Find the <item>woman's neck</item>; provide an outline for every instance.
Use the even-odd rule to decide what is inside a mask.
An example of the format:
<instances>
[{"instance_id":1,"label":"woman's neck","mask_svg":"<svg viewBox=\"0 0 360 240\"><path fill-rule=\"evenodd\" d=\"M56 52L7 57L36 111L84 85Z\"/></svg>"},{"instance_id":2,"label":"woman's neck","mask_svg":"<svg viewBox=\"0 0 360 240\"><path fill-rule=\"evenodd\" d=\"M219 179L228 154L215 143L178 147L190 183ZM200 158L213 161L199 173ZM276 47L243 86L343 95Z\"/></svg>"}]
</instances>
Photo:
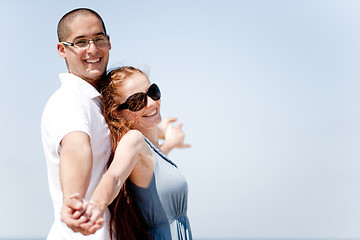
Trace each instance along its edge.
<instances>
[{"instance_id":1,"label":"woman's neck","mask_svg":"<svg viewBox=\"0 0 360 240\"><path fill-rule=\"evenodd\" d=\"M159 147L158 135L158 131L157 127L155 127L151 129L142 130L144 129L136 129L138 130L152 143L157 147L159 148L160 146Z\"/></svg>"}]
</instances>

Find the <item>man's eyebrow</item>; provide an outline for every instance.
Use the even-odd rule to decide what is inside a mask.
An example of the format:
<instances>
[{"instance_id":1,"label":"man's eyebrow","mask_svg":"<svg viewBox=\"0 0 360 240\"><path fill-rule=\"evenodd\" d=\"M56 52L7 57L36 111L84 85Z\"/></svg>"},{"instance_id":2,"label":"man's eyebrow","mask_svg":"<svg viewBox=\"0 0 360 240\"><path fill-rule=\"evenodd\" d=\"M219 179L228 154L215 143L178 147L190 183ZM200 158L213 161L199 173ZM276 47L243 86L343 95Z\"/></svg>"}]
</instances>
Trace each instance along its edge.
<instances>
[{"instance_id":1,"label":"man's eyebrow","mask_svg":"<svg viewBox=\"0 0 360 240\"><path fill-rule=\"evenodd\" d=\"M77 39L81 38L85 38L85 36L78 36L74 38L74 40Z\"/></svg>"},{"instance_id":2,"label":"man's eyebrow","mask_svg":"<svg viewBox=\"0 0 360 240\"><path fill-rule=\"evenodd\" d=\"M87 38L87 36L80 35L82 36L78 36L74 38L74 40L77 39L83 38ZM97 33L93 36L105 35L103 36L107 35L103 32L98 32L100 33Z\"/></svg>"}]
</instances>

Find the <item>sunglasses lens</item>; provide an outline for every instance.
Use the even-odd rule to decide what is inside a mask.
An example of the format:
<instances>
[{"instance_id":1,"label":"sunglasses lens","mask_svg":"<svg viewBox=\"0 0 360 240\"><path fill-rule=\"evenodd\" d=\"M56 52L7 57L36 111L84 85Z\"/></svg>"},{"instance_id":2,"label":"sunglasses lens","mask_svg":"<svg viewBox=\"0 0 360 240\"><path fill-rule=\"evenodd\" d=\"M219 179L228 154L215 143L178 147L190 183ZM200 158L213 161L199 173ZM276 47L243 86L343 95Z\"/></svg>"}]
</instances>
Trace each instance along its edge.
<instances>
[{"instance_id":1,"label":"sunglasses lens","mask_svg":"<svg viewBox=\"0 0 360 240\"><path fill-rule=\"evenodd\" d=\"M147 103L146 93L138 93L133 95L127 100L128 109L131 111L138 111L145 107Z\"/></svg>"},{"instance_id":2,"label":"sunglasses lens","mask_svg":"<svg viewBox=\"0 0 360 240\"><path fill-rule=\"evenodd\" d=\"M154 100L155 100L155 101L160 99L161 98L161 94L160 90L156 84L152 84L149 88L147 94L150 97Z\"/></svg>"},{"instance_id":3,"label":"sunglasses lens","mask_svg":"<svg viewBox=\"0 0 360 240\"><path fill-rule=\"evenodd\" d=\"M149 88L147 92L148 93L137 93L132 95L127 99L125 103L119 106L119 110L128 109L131 111L138 111L146 107L147 103L147 95L155 101L160 99L161 95L160 90L156 84L152 84Z\"/></svg>"}]
</instances>

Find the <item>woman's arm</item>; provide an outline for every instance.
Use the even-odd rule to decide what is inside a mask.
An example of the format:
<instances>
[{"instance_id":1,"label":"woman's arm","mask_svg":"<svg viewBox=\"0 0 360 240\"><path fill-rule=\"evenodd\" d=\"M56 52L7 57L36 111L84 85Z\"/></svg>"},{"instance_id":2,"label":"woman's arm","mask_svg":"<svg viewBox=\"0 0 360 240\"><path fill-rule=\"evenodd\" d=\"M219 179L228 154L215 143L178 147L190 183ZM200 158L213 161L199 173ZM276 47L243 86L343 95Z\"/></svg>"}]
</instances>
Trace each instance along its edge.
<instances>
[{"instance_id":1,"label":"woman's arm","mask_svg":"<svg viewBox=\"0 0 360 240\"><path fill-rule=\"evenodd\" d=\"M89 232L92 232L91 228L95 225L97 221L101 220L104 213L109 204L113 201L118 194L123 184L132 172L136 165L144 154L146 144L143 135L138 130L131 130L123 136L116 149L113 160L111 164L93 193L89 202L85 204L86 210L86 216L89 220L80 226L85 229L90 229Z\"/></svg>"},{"instance_id":2,"label":"woman's arm","mask_svg":"<svg viewBox=\"0 0 360 240\"><path fill-rule=\"evenodd\" d=\"M99 204L105 209L115 198L118 194L123 184L130 174L138 162L143 150L144 138L140 132L136 130L131 130L127 133L126 133L119 143L116 149L113 161L99 183L91 197L91 202Z\"/></svg>"}]
</instances>

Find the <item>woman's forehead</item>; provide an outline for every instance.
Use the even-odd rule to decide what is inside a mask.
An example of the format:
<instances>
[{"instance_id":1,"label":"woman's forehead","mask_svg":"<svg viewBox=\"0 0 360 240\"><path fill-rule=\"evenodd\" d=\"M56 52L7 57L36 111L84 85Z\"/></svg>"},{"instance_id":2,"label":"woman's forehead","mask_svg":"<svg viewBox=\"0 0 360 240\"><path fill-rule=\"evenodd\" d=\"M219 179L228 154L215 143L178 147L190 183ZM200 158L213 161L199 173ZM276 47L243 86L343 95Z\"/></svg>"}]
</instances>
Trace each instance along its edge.
<instances>
[{"instance_id":1,"label":"woman's forehead","mask_svg":"<svg viewBox=\"0 0 360 240\"><path fill-rule=\"evenodd\" d=\"M124 90L123 92L129 93L146 92L148 88L150 85L150 83L146 75L139 73L134 73L134 74L127 78L123 86Z\"/></svg>"},{"instance_id":2,"label":"woman's forehead","mask_svg":"<svg viewBox=\"0 0 360 240\"><path fill-rule=\"evenodd\" d=\"M139 73L135 73L129 77L127 77L125 81L121 84L117 90L119 99L120 99L120 102L125 102L128 97L136 93L142 92L146 92L150 86L150 82L146 76L146 75Z\"/></svg>"}]
</instances>

